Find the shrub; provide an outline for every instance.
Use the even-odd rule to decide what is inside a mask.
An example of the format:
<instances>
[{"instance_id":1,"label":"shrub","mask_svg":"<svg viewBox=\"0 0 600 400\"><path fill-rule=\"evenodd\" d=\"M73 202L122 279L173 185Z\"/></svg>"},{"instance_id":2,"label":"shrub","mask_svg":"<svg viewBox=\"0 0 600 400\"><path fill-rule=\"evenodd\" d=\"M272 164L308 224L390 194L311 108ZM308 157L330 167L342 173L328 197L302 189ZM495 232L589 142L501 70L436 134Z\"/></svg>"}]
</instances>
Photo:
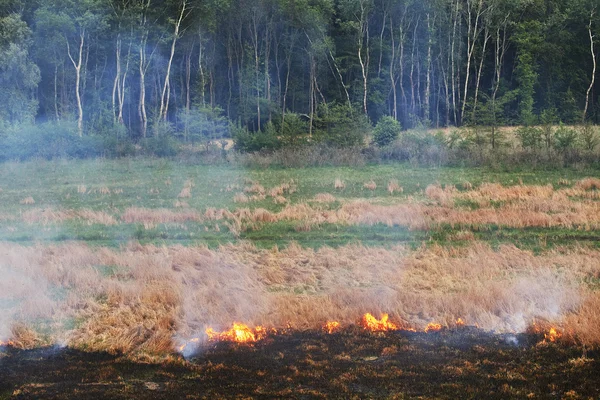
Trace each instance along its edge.
<instances>
[{"instance_id":1,"label":"shrub","mask_svg":"<svg viewBox=\"0 0 600 400\"><path fill-rule=\"evenodd\" d=\"M335 147L351 147L364 145L364 140L365 136L371 129L370 123L365 115L360 111L354 109L348 105L336 104L331 105L323 105L319 110L318 116L315 120L316 133L315 135L318 140L324 141L327 145Z\"/></svg>"},{"instance_id":2,"label":"shrub","mask_svg":"<svg viewBox=\"0 0 600 400\"><path fill-rule=\"evenodd\" d=\"M374 130L373 135L373 139L376 144L381 147L388 145L398 138L401 128L400 123L393 118L388 116L385 116L379 120Z\"/></svg>"},{"instance_id":3,"label":"shrub","mask_svg":"<svg viewBox=\"0 0 600 400\"><path fill-rule=\"evenodd\" d=\"M564 125L560 124L559 128L555 131L555 141L554 145L557 150L563 152L574 147L576 143L577 137L577 132L570 128L565 127Z\"/></svg>"},{"instance_id":4,"label":"shrub","mask_svg":"<svg viewBox=\"0 0 600 400\"><path fill-rule=\"evenodd\" d=\"M529 126L523 126L517 129L516 134L520 141L523 148L527 149L538 150L540 147L544 133L541 129L535 127Z\"/></svg>"},{"instance_id":5,"label":"shrub","mask_svg":"<svg viewBox=\"0 0 600 400\"><path fill-rule=\"evenodd\" d=\"M109 148L111 144L106 142L104 137L98 135L78 136L75 124L68 122L49 122L37 125L18 125L5 130L0 136L0 160L24 160L35 158L51 159L56 158L85 158L102 156L113 153L115 149Z\"/></svg>"},{"instance_id":6,"label":"shrub","mask_svg":"<svg viewBox=\"0 0 600 400\"><path fill-rule=\"evenodd\" d=\"M179 149L179 143L176 139L169 135L163 135L154 137L147 138L141 142L144 153L155 156L160 157L173 157L178 153Z\"/></svg>"},{"instance_id":7,"label":"shrub","mask_svg":"<svg viewBox=\"0 0 600 400\"><path fill-rule=\"evenodd\" d=\"M281 147L281 143L277 136L272 124L268 124L264 131L251 132L246 128L233 128L233 135L236 151L245 152L272 151Z\"/></svg>"}]
</instances>

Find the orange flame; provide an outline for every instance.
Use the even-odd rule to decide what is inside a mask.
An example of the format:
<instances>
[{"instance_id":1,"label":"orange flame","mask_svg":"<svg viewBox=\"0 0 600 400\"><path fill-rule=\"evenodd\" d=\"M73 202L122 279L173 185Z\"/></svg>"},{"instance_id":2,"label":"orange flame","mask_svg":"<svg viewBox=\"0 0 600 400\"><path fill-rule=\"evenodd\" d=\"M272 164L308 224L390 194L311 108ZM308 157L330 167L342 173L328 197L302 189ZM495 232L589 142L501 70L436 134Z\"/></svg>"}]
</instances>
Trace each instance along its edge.
<instances>
[{"instance_id":1,"label":"orange flame","mask_svg":"<svg viewBox=\"0 0 600 400\"><path fill-rule=\"evenodd\" d=\"M436 332L441 330L443 325L435 323L431 322L433 323L429 323L425 329L425 332Z\"/></svg>"},{"instance_id":2,"label":"orange flame","mask_svg":"<svg viewBox=\"0 0 600 400\"><path fill-rule=\"evenodd\" d=\"M545 334L544 335L545 340L549 341L550 342L555 342L562 337L562 333L557 331L553 326L549 331L549 333Z\"/></svg>"},{"instance_id":3,"label":"orange flame","mask_svg":"<svg viewBox=\"0 0 600 400\"><path fill-rule=\"evenodd\" d=\"M462 318L458 318L456 322L456 325L461 327L466 325L465 324L465 323L463 319Z\"/></svg>"},{"instance_id":4,"label":"orange flame","mask_svg":"<svg viewBox=\"0 0 600 400\"><path fill-rule=\"evenodd\" d=\"M228 341L240 343L246 343L255 342L264 338L268 332L263 326L258 326L253 330L244 324L238 323L234 323L232 328L230 330L222 332L217 332L210 328L205 331L210 341Z\"/></svg>"},{"instance_id":5,"label":"orange flame","mask_svg":"<svg viewBox=\"0 0 600 400\"><path fill-rule=\"evenodd\" d=\"M15 343L14 342L9 340L10 341L1 341L0 339L0 347L14 347L15 345Z\"/></svg>"},{"instance_id":6,"label":"orange flame","mask_svg":"<svg viewBox=\"0 0 600 400\"><path fill-rule=\"evenodd\" d=\"M183 344L179 347L179 351L180 353L184 351L188 345L195 344L199 343L200 339L198 338L194 338Z\"/></svg>"},{"instance_id":7,"label":"orange flame","mask_svg":"<svg viewBox=\"0 0 600 400\"><path fill-rule=\"evenodd\" d=\"M375 332L379 331L383 331L398 330L398 327L394 324L388 321L388 314L382 314L381 320L378 320L369 313L368 313L363 316L361 323L361 326L365 329Z\"/></svg>"},{"instance_id":8,"label":"orange flame","mask_svg":"<svg viewBox=\"0 0 600 400\"><path fill-rule=\"evenodd\" d=\"M331 334L338 331L340 328L340 323L336 321L328 321L323 328L328 334Z\"/></svg>"}]
</instances>

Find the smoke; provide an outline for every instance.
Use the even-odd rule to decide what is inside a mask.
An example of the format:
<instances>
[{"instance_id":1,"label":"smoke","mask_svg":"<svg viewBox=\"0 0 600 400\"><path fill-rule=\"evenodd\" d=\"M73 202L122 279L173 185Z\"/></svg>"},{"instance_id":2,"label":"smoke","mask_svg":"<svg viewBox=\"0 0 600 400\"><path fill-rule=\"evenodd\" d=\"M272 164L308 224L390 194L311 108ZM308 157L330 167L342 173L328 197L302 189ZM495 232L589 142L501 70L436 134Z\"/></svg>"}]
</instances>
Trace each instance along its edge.
<instances>
[{"instance_id":1,"label":"smoke","mask_svg":"<svg viewBox=\"0 0 600 400\"><path fill-rule=\"evenodd\" d=\"M13 329L18 326L34 325L36 321L42 321L52 318L56 305L49 292L48 284L44 278L30 269L18 269L13 266L0 264L0 275L2 278L0 281L0 341L6 341L14 336Z\"/></svg>"},{"instance_id":2,"label":"smoke","mask_svg":"<svg viewBox=\"0 0 600 400\"><path fill-rule=\"evenodd\" d=\"M536 256L507 245L498 252L477 242L462 251L438 248L412 250L372 248L354 245L337 248L307 249L292 244L283 250L262 250L246 242L213 250L203 247L164 247L131 245L120 250L98 249L79 244L26 247L0 243L0 340L20 340L22 347L34 346L44 340L94 351L162 354L174 351L190 354L206 339L205 329L228 330L234 322L270 328L320 329L327 321L337 321L343 326L355 325L367 311L377 317L388 312L391 320L403 327L421 330L431 322L453 327L459 317L467 324L498 332L525 332L536 320L559 324L578 313L580 303L586 299L581 276L598 266L598 252L585 250ZM587 332L586 341L600 340L596 332ZM569 264L569 270L557 270L554 263Z\"/></svg>"}]
</instances>

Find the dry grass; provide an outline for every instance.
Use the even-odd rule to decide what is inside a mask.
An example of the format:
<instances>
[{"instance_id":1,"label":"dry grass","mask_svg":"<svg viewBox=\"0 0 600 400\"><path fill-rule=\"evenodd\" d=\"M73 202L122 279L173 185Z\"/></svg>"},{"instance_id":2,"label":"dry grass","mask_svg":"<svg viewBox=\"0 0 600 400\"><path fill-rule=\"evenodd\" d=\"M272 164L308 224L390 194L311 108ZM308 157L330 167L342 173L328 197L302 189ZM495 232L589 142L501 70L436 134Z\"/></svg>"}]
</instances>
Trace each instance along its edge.
<instances>
[{"instance_id":1,"label":"dry grass","mask_svg":"<svg viewBox=\"0 0 600 400\"><path fill-rule=\"evenodd\" d=\"M399 184L397 180L390 180L388 183L387 189L390 194L392 195L395 193L403 193L403 189Z\"/></svg>"},{"instance_id":2,"label":"dry grass","mask_svg":"<svg viewBox=\"0 0 600 400\"><path fill-rule=\"evenodd\" d=\"M375 182L372 180L369 181L364 183L363 187L366 189L373 191L376 190L377 186Z\"/></svg>"},{"instance_id":3,"label":"dry grass","mask_svg":"<svg viewBox=\"0 0 600 400\"><path fill-rule=\"evenodd\" d=\"M190 187L184 187L178 195L178 198L191 198L192 196Z\"/></svg>"},{"instance_id":4,"label":"dry grass","mask_svg":"<svg viewBox=\"0 0 600 400\"><path fill-rule=\"evenodd\" d=\"M337 190L341 190L345 188L346 187L345 183L342 179L338 178L336 178L334 184L334 188Z\"/></svg>"},{"instance_id":5,"label":"dry grass","mask_svg":"<svg viewBox=\"0 0 600 400\"><path fill-rule=\"evenodd\" d=\"M192 196L191 191L194 186L194 184L192 180L186 180L184 184L184 186L180 193L178 194L178 198L191 198Z\"/></svg>"},{"instance_id":6,"label":"dry grass","mask_svg":"<svg viewBox=\"0 0 600 400\"><path fill-rule=\"evenodd\" d=\"M248 196L247 196L243 193L236 193L233 199L234 203L248 203L250 200Z\"/></svg>"},{"instance_id":7,"label":"dry grass","mask_svg":"<svg viewBox=\"0 0 600 400\"><path fill-rule=\"evenodd\" d=\"M35 201L33 197L31 196L25 198L20 201L20 204L25 205L31 205L35 204Z\"/></svg>"},{"instance_id":8,"label":"dry grass","mask_svg":"<svg viewBox=\"0 0 600 400\"><path fill-rule=\"evenodd\" d=\"M113 225L117 224L117 220L111 215L105 212L91 210L87 209L75 210L56 210L49 208L44 209L32 209L25 212L21 215L21 220L29 224L37 224L46 225L55 223L59 223L70 220L82 220L90 224Z\"/></svg>"},{"instance_id":9,"label":"dry grass","mask_svg":"<svg viewBox=\"0 0 600 400\"><path fill-rule=\"evenodd\" d=\"M575 184L575 188L587 191L592 190L600 190L600 179L596 178L587 178L582 180L581 180Z\"/></svg>"},{"instance_id":10,"label":"dry grass","mask_svg":"<svg viewBox=\"0 0 600 400\"><path fill-rule=\"evenodd\" d=\"M258 183L254 183L250 186L246 186L243 191L248 194L253 194L264 195L265 193L265 188L261 185Z\"/></svg>"},{"instance_id":11,"label":"dry grass","mask_svg":"<svg viewBox=\"0 0 600 400\"><path fill-rule=\"evenodd\" d=\"M85 194L87 193L87 189L85 185L78 185L77 190L78 193L81 194Z\"/></svg>"},{"instance_id":12,"label":"dry grass","mask_svg":"<svg viewBox=\"0 0 600 400\"><path fill-rule=\"evenodd\" d=\"M155 224L174 223L183 223L188 221L203 222L203 217L197 211L193 210L172 211L168 209L150 209L144 208L132 207L125 210L121 216L121 221L128 223L151 223Z\"/></svg>"},{"instance_id":13,"label":"dry grass","mask_svg":"<svg viewBox=\"0 0 600 400\"><path fill-rule=\"evenodd\" d=\"M600 274L600 251L582 248L554 250L539 256L512 246L503 246L497 251L475 241L467 248L443 248L434 246L413 251L400 247L392 249L374 248L352 245L339 248L304 249L293 244L284 250L263 250L246 243L224 246L215 251L202 247L164 247L131 245L120 250L90 247L79 244L25 247L12 244L0 244L0 299L10 308L0 315L0 339L18 339L23 347L36 346L39 340L36 330L40 320L47 321L53 341L93 350L140 353L162 353L173 351L177 339L200 336L206 327L223 328L237 320L254 325L319 329L326 321L336 320L345 325L356 323L364 313L389 313L392 321L423 330L431 321L451 326L458 317L470 324L499 331L524 331L534 321L548 321L569 332L569 338L590 346L600 345L600 297L582 283ZM82 320L74 330L64 330L62 321ZM107 274L97 266L113 266ZM59 297L52 295L58 290L66 294Z\"/></svg>"},{"instance_id":14,"label":"dry grass","mask_svg":"<svg viewBox=\"0 0 600 400\"><path fill-rule=\"evenodd\" d=\"M285 197L281 196L276 196L273 198L273 202L276 204L280 205L282 204L286 204L288 201Z\"/></svg>"},{"instance_id":15,"label":"dry grass","mask_svg":"<svg viewBox=\"0 0 600 400\"><path fill-rule=\"evenodd\" d=\"M314 201L322 203L331 203L336 201L336 197L328 193L319 193L314 197Z\"/></svg>"},{"instance_id":16,"label":"dry grass","mask_svg":"<svg viewBox=\"0 0 600 400\"><path fill-rule=\"evenodd\" d=\"M295 185L293 179L292 181L281 184L273 188L269 191L269 196L274 197L279 197L285 195L283 194L288 194L288 195L292 194L296 192L297 188Z\"/></svg>"}]
</instances>

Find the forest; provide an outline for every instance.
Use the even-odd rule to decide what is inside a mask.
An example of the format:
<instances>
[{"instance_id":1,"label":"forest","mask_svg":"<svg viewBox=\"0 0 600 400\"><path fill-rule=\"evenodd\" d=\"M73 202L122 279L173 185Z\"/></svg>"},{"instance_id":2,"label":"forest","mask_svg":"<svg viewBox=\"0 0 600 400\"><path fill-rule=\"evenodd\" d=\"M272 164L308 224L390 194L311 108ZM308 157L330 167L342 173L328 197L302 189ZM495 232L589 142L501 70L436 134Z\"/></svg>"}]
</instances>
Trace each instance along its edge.
<instances>
[{"instance_id":1,"label":"forest","mask_svg":"<svg viewBox=\"0 0 600 400\"><path fill-rule=\"evenodd\" d=\"M356 132L393 118L403 129L456 127L595 123L600 115L596 70L600 17L599 0L86 0L0 0L0 136L16 135L44 124L58 131L60 126L78 136L96 135L134 140L162 136L176 137L186 141L226 137L241 132L248 137L267 131L292 142L329 134L332 144L356 144Z\"/></svg>"}]
</instances>

